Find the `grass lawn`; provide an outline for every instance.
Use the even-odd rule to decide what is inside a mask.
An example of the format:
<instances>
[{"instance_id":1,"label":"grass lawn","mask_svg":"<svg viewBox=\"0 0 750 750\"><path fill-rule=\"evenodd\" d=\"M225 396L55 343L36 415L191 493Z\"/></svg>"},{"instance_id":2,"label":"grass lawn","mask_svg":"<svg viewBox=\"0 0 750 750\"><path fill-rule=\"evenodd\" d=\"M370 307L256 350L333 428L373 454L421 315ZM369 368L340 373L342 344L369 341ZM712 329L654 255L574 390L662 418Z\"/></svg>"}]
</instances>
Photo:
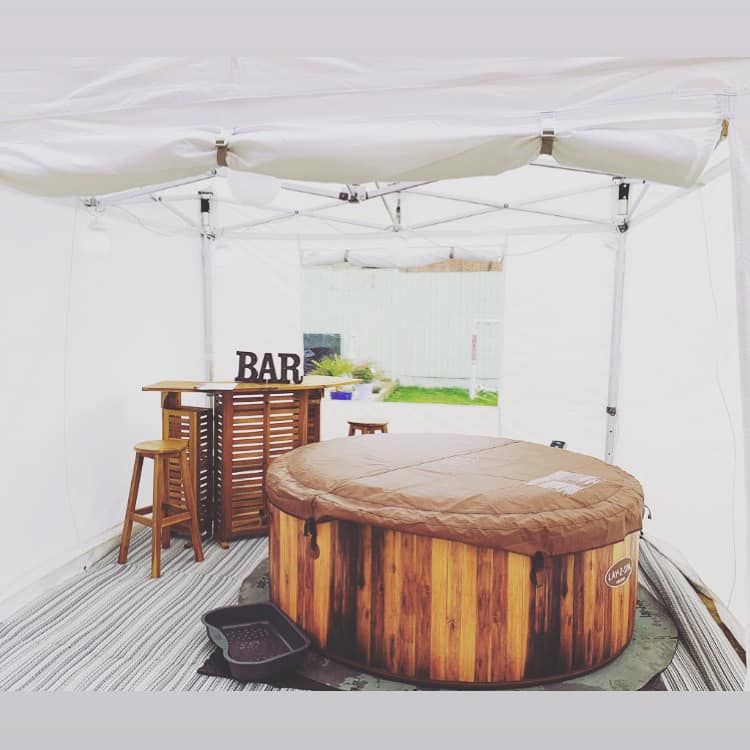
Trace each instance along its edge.
<instances>
[{"instance_id":1,"label":"grass lawn","mask_svg":"<svg viewBox=\"0 0 750 750\"><path fill-rule=\"evenodd\" d=\"M464 405L497 406L497 396L496 392L482 391L478 392L477 396L474 400L470 400L468 389L449 387L432 388L415 386L399 386L384 400L388 402L429 403Z\"/></svg>"}]
</instances>

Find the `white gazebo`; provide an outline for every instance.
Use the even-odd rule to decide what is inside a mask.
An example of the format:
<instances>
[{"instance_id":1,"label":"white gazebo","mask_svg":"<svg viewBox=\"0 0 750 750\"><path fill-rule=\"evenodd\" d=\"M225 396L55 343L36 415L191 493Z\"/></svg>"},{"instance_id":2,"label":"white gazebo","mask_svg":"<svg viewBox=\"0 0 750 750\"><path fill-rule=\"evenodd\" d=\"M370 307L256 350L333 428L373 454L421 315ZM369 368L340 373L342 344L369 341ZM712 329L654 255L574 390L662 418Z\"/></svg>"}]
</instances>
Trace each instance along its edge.
<instances>
[{"instance_id":1,"label":"white gazebo","mask_svg":"<svg viewBox=\"0 0 750 750\"><path fill-rule=\"evenodd\" d=\"M6 247L3 297L5 501L14 529L0 551L0 609L15 606L58 574L81 566L116 537L127 479L129 446L158 428L158 409L139 392L143 384L172 375L211 379L233 377L235 350L250 341L258 350L301 351L301 277L305 267L407 268L450 258L503 260L504 304L499 428L503 434L543 442L563 436L571 448L621 465L641 480L654 517L647 529L689 576L714 595L723 618L740 640L746 639L750 593L747 522L750 493L750 189L750 62L743 59L677 60L521 60L385 61L200 59L68 60L0 64L0 162ZM39 434L46 436L42 453L34 447Z\"/></svg>"}]
</instances>

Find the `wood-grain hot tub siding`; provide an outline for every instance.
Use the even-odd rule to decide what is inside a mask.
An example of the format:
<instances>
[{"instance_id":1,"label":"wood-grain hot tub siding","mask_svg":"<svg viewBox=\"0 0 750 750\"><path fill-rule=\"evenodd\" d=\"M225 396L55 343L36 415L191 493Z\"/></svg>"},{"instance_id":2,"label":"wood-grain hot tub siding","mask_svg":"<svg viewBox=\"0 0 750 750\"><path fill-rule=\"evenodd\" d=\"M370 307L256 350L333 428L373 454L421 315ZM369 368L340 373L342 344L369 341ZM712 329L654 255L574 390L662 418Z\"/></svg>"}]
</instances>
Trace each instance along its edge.
<instances>
[{"instance_id":1,"label":"wood-grain hot tub siding","mask_svg":"<svg viewBox=\"0 0 750 750\"><path fill-rule=\"evenodd\" d=\"M631 639L636 601L639 528L643 506L640 485L629 474L590 457L518 441L464 436L388 435L350 438L307 446L277 459L269 471L271 599L307 632L318 650L369 671L416 682L474 686L508 686L561 679L599 667L619 654Z\"/></svg>"}]
</instances>

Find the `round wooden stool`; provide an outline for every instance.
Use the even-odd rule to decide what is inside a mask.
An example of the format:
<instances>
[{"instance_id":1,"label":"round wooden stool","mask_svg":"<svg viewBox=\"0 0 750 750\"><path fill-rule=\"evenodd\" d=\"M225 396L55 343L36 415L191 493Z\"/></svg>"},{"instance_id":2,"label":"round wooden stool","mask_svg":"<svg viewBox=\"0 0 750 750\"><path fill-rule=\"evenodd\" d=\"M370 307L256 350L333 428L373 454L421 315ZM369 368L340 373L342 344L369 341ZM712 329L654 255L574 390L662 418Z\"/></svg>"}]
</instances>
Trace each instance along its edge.
<instances>
[{"instance_id":1,"label":"round wooden stool","mask_svg":"<svg viewBox=\"0 0 750 750\"><path fill-rule=\"evenodd\" d=\"M363 421L348 421L349 427L348 435L353 436L359 431L364 435L375 434L375 432L386 433L388 432L388 421L371 420Z\"/></svg>"},{"instance_id":2,"label":"round wooden stool","mask_svg":"<svg viewBox=\"0 0 750 750\"><path fill-rule=\"evenodd\" d=\"M204 559L198 522L196 502L189 472L186 455L188 441L179 439L166 439L141 442L135 445L135 458L118 558L118 563L125 564L134 521L152 528L152 555L151 578L160 578L160 559L161 547L168 548L170 544L171 526L184 522L188 523L195 559L198 563ZM136 508L136 504L144 457L154 459L153 486L153 498L151 506ZM185 505L170 502L169 458L177 458L180 468L178 481L184 494Z\"/></svg>"}]
</instances>

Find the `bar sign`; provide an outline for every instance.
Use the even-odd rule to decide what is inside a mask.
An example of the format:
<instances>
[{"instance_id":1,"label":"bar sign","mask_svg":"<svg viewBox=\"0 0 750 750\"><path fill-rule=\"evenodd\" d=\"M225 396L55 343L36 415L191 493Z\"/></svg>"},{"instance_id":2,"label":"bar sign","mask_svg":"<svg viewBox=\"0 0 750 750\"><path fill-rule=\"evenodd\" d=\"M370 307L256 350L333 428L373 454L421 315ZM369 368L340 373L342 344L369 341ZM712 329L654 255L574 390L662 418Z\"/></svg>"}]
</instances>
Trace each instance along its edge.
<instances>
[{"instance_id":1,"label":"bar sign","mask_svg":"<svg viewBox=\"0 0 750 750\"><path fill-rule=\"evenodd\" d=\"M300 370L301 362L301 357L293 353L279 353L275 355L269 352L264 353L259 361L259 356L254 352L238 350L238 372L235 382L274 384L301 384L303 380ZM278 358L278 369L276 364Z\"/></svg>"}]
</instances>

